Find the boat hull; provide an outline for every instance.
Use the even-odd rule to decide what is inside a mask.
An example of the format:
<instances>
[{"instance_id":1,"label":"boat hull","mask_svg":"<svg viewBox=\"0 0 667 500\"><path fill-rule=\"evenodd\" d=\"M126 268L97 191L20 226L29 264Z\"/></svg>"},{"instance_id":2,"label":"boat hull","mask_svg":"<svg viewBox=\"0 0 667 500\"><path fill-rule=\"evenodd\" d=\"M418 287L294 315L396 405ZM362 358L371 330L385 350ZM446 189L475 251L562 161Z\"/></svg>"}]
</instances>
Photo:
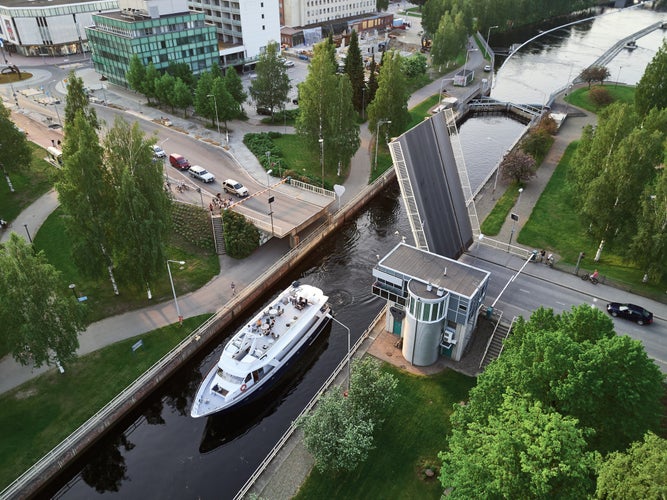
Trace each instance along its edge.
<instances>
[{"instance_id":1,"label":"boat hull","mask_svg":"<svg viewBox=\"0 0 667 500\"><path fill-rule=\"evenodd\" d=\"M241 408L256 401L266 395L292 366L300 361L303 353L308 350L332 321L329 306L322 312L320 317L304 336L300 344L289 357L288 357L268 375L258 383L252 386L242 395L220 406L201 404L213 383L218 366L214 365L205 378L198 391L190 415L195 418L217 414L228 410Z\"/></svg>"}]
</instances>

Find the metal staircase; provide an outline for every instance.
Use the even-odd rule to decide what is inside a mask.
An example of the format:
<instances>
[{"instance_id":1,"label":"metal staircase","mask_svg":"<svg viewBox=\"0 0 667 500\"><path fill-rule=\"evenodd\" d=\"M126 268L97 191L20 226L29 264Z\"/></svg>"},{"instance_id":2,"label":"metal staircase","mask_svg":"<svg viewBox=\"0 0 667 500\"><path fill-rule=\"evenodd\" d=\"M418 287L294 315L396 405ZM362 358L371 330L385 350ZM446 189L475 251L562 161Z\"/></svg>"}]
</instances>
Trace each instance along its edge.
<instances>
[{"instance_id":1,"label":"metal staircase","mask_svg":"<svg viewBox=\"0 0 667 500\"><path fill-rule=\"evenodd\" d=\"M219 255L225 254L225 249L223 233L223 226L222 219L221 215L211 215L212 229L213 233L216 252Z\"/></svg>"},{"instance_id":2,"label":"metal staircase","mask_svg":"<svg viewBox=\"0 0 667 500\"><path fill-rule=\"evenodd\" d=\"M516 319L516 316L510 324L502 323L502 314L498 319L496 325L487 345L486 349L479 366L482 370L490 363L494 360L500 357L504 347L504 341L509 335Z\"/></svg>"}]
</instances>

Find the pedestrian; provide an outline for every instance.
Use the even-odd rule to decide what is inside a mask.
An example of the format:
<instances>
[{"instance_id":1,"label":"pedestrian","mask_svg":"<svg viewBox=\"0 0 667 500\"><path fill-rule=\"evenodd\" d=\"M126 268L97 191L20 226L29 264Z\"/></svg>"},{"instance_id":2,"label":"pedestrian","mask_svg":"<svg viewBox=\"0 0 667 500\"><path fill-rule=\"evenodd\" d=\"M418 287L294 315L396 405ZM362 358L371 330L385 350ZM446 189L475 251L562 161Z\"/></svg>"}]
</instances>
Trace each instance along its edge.
<instances>
[{"instance_id":1,"label":"pedestrian","mask_svg":"<svg viewBox=\"0 0 667 500\"><path fill-rule=\"evenodd\" d=\"M209 203L209 208L210 212L213 212L213 204L211 203Z\"/></svg>"},{"instance_id":2,"label":"pedestrian","mask_svg":"<svg viewBox=\"0 0 667 500\"><path fill-rule=\"evenodd\" d=\"M234 296L236 291L235 283L233 281L230 286L231 286L232 291L232 295Z\"/></svg>"},{"instance_id":3,"label":"pedestrian","mask_svg":"<svg viewBox=\"0 0 667 500\"><path fill-rule=\"evenodd\" d=\"M544 262L543 261L545 257L546 253L544 249L543 248L540 252L540 262Z\"/></svg>"}]
</instances>

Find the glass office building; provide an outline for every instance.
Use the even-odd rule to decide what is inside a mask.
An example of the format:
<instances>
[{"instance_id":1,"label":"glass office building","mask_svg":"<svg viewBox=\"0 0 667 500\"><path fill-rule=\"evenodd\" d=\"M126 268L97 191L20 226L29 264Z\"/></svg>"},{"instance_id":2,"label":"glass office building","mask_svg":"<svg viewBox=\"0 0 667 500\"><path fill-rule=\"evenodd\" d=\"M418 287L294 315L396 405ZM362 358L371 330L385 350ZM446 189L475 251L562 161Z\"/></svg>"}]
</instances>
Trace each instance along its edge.
<instances>
[{"instance_id":1,"label":"glass office building","mask_svg":"<svg viewBox=\"0 0 667 500\"><path fill-rule=\"evenodd\" d=\"M85 28L93 53L92 59L96 71L110 82L127 87L126 72L133 54L137 54L145 67L151 62L161 73L172 63L187 63L196 75L219 63L218 45L215 27L207 24L203 13L187 12L154 17L124 10L93 16L94 26Z\"/></svg>"}]
</instances>

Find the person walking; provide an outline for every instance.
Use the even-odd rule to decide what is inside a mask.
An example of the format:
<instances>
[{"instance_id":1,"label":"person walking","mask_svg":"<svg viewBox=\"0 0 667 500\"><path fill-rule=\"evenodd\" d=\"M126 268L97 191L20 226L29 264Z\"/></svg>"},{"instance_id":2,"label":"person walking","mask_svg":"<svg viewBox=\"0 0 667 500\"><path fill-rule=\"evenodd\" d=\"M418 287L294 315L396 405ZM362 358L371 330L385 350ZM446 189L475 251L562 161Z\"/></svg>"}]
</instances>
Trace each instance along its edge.
<instances>
[{"instance_id":1,"label":"person walking","mask_svg":"<svg viewBox=\"0 0 667 500\"><path fill-rule=\"evenodd\" d=\"M234 296L236 292L236 287L234 282L232 282L230 286L231 286L232 292L232 296Z\"/></svg>"}]
</instances>

